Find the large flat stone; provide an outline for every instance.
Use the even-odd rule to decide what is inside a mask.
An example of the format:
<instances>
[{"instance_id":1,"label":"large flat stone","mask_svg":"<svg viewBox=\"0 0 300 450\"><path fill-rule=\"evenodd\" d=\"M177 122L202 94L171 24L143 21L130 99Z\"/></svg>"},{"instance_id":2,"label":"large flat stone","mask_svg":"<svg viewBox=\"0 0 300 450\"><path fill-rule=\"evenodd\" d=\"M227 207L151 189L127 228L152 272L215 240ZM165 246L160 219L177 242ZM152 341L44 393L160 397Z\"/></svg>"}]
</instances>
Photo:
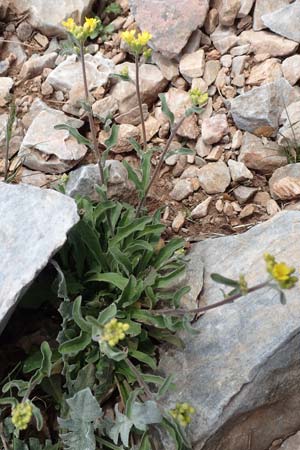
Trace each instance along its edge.
<instances>
[{"instance_id":1,"label":"large flat stone","mask_svg":"<svg viewBox=\"0 0 300 450\"><path fill-rule=\"evenodd\" d=\"M29 11L29 20L31 24L45 34L51 36L60 35L64 35L65 32L61 24L61 22L69 17L73 17L77 23L81 23L82 19L91 12L94 0L50 0L52 1L44 0L14 0L12 3L18 13Z\"/></svg>"},{"instance_id":2,"label":"large flat stone","mask_svg":"<svg viewBox=\"0 0 300 450\"><path fill-rule=\"evenodd\" d=\"M15 185L0 183L0 316L0 332L2 332L18 301L37 275L46 265L51 257L61 248L65 241L67 233L79 219L75 202L70 198L52 190L44 190L26 185Z\"/></svg>"},{"instance_id":3,"label":"large flat stone","mask_svg":"<svg viewBox=\"0 0 300 450\"><path fill-rule=\"evenodd\" d=\"M181 51L185 46L192 32L203 25L208 11L209 4L208 0L137 0L130 0L129 2L132 12L139 27L144 31L150 32L153 36L152 43L155 50L160 52L164 55L171 58L178 56Z\"/></svg>"},{"instance_id":4,"label":"large flat stone","mask_svg":"<svg viewBox=\"0 0 300 450\"><path fill-rule=\"evenodd\" d=\"M300 296L299 283L294 289L287 291L287 305L281 305L277 292L269 288L248 295L237 302L206 313L194 326L199 332L198 336L185 336L186 347L184 351L170 349L162 356L161 367L166 373L175 375L176 392L172 392L167 403L173 406L178 401L187 401L197 409L190 428L190 435L194 450L246 450L250 439L252 450L267 450L274 440L299 430L300 416L294 412L300 409L299 383L300 369ZM241 273L246 274L250 287L267 278L263 256L264 251L273 254L280 261L285 261L290 265L298 267L300 258L300 212L281 212L271 220L253 228L245 234L204 241L195 245L189 256L193 270L189 283L192 287L197 276L197 266L201 278L203 263L205 268L203 293L200 305L211 304L223 298L220 286L211 280L210 273L215 272L237 279Z\"/></svg>"},{"instance_id":5,"label":"large flat stone","mask_svg":"<svg viewBox=\"0 0 300 450\"><path fill-rule=\"evenodd\" d=\"M262 16L262 20L265 25L271 30L276 33L282 36L297 42L300 43L300 31L299 27L300 15L300 5L299 0L295 2L280 9L270 13Z\"/></svg>"},{"instance_id":6,"label":"large flat stone","mask_svg":"<svg viewBox=\"0 0 300 450\"><path fill-rule=\"evenodd\" d=\"M285 107L295 100L295 91L285 79L283 78L256 88L231 100L231 111L233 119L237 127L259 136L264 136L269 137L276 134L278 129L280 116Z\"/></svg>"}]
</instances>

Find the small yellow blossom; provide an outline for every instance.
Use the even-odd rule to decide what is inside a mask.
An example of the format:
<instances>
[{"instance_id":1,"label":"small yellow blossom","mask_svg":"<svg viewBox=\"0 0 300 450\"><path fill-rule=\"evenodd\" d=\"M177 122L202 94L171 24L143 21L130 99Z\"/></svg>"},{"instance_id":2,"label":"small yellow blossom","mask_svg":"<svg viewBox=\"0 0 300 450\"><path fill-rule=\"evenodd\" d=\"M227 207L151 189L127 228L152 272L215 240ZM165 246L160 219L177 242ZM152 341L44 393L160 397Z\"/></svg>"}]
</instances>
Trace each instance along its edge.
<instances>
[{"instance_id":1,"label":"small yellow blossom","mask_svg":"<svg viewBox=\"0 0 300 450\"><path fill-rule=\"evenodd\" d=\"M73 33L77 25L75 24L77 23L75 23L73 18L68 18L67 20L62 22L62 24L66 29L68 32Z\"/></svg>"},{"instance_id":2,"label":"small yellow blossom","mask_svg":"<svg viewBox=\"0 0 300 450\"><path fill-rule=\"evenodd\" d=\"M248 285L244 275L242 273L239 277L239 287L242 294L245 295L248 293Z\"/></svg>"},{"instance_id":3,"label":"small yellow blossom","mask_svg":"<svg viewBox=\"0 0 300 450\"><path fill-rule=\"evenodd\" d=\"M112 347L116 346L119 342L120 341L124 339L129 328L129 324L120 322L115 318L114 318L104 326L104 331L102 335L102 340L106 341L111 347Z\"/></svg>"},{"instance_id":4,"label":"small yellow blossom","mask_svg":"<svg viewBox=\"0 0 300 450\"><path fill-rule=\"evenodd\" d=\"M295 268L289 266L283 262L277 263L275 258L269 254L264 254L264 258L266 262L267 268L268 273L272 276L272 278L278 282L279 286L283 289L287 289L291 288L295 285L298 280L298 278L292 274L295 272Z\"/></svg>"},{"instance_id":5,"label":"small yellow blossom","mask_svg":"<svg viewBox=\"0 0 300 450\"><path fill-rule=\"evenodd\" d=\"M129 77L129 71L128 66L124 66L120 72L120 76L121 75L124 77Z\"/></svg>"},{"instance_id":6,"label":"small yellow blossom","mask_svg":"<svg viewBox=\"0 0 300 450\"><path fill-rule=\"evenodd\" d=\"M78 41L85 42L87 38L91 37L97 28L98 24L100 23L100 19L96 18L85 18L85 23L81 26L76 24L72 18L70 18L63 22L62 21L62 25L66 28L66 30L74 36Z\"/></svg>"},{"instance_id":7,"label":"small yellow blossom","mask_svg":"<svg viewBox=\"0 0 300 450\"><path fill-rule=\"evenodd\" d=\"M12 418L12 422L15 427L20 430L24 430L27 429L29 423L30 423L32 416L32 407L31 402L28 401L20 403L13 408L12 407L12 412L11 416Z\"/></svg>"},{"instance_id":8,"label":"small yellow blossom","mask_svg":"<svg viewBox=\"0 0 300 450\"><path fill-rule=\"evenodd\" d=\"M149 32L145 31L141 33L136 34L136 30L129 30L131 31L126 31L121 34L121 37L126 44L127 44L130 49L130 51L134 53L136 55L140 55L147 51L147 47L149 42L152 38L152 36Z\"/></svg>"},{"instance_id":9,"label":"small yellow blossom","mask_svg":"<svg viewBox=\"0 0 300 450\"><path fill-rule=\"evenodd\" d=\"M195 414L195 408L191 406L187 403L177 403L175 408L170 411L170 413L174 419L178 421L181 426L186 427L191 421L191 415Z\"/></svg>"},{"instance_id":10,"label":"small yellow blossom","mask_svg":"<svg viewBox=\"0 0 300 450\"><path fill-rule=\"evenodd\" d=\"M189 94L192 102L194 106L200 106L204 105L207 102L208 98L208 94L206 93L202 93L199 88L194 88L190 90Z\"/></svg>"}]
</instances>

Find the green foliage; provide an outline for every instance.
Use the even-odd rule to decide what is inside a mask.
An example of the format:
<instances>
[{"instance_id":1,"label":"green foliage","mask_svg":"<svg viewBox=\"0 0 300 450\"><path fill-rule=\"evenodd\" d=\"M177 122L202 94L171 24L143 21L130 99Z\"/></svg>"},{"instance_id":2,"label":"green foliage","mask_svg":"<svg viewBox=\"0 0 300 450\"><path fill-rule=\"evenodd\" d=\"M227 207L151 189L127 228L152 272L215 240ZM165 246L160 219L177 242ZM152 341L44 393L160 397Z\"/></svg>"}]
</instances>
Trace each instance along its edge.
<instances>
[{"instance_id":1,"label":"green foliage","mask_svg":"<svg viewBox=\"0 0 300 450\"><path fill-rule=\"evenodd\" d=\"M112 15L113 16L117 16L121 14L122 13L122 9L121 6L117 3L116 2L112 2L106 6L104 10L104 14Z\"/></svg>"}]
</instances>

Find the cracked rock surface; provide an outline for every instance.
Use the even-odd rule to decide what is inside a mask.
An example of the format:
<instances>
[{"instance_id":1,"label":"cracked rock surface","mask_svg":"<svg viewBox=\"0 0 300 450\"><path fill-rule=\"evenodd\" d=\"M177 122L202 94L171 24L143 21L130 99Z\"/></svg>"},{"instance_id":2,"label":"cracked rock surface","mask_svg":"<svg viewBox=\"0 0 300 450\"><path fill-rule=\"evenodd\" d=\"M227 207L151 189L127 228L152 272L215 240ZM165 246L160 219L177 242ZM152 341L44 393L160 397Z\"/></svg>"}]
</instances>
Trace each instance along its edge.
<instances>
[{"instance_id":1,"label":"cracked rock surface","mask_svg":"<svg viewBox=\"0 0 300 450\"><path fill-rule=\"evenodd\" d=\"M293 415L287 421L288 413L285 406L290 401L293 408L300 408L298 389L300 370L300 315L299 288L287 292L287 305L281 305L277 292L269 288L250 294L237 302L206 313L194 326L200 333L194 337L186 336L186 347L184 352L169 350L162 356L161 367L167 374L175 374L176 393L172 392L172 402L185 401L197 406L197 412L189 429L194 450L211 450L222 449L239 450L247 448L247 439L254 426L252 450L264 450L271 445L275 435L281 436L291 434L292 428L300 425L300 418ZM248 284L252 286L262 281L262 274L265 270L262 256L265 251L278 256L296 267L300 256L299 234L300 230L300 212L281 212L270 220L241 235L207 240L195 245L189 257L193 270L192 275L194 280L197 264L201 278L204 263L205 271L201 305L211 304L223 298L219 286L210 279L210 273L215 272L235 278L241 273L247 274ZM280 409L283 420L277 420Z\"/></svg>"}]
</instances>

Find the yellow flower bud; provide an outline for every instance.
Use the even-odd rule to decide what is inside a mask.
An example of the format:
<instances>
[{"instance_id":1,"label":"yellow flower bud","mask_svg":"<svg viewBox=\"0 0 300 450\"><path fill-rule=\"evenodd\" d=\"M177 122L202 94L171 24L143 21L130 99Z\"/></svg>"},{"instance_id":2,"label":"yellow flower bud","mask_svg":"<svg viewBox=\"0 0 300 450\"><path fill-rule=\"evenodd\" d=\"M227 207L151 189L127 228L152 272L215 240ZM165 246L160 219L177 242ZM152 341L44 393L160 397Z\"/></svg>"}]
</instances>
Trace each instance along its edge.
<instances>
[{"instance_id":1,"label":"yellow flower bud","mask_svg":"<svg viewBox=\"0 0 300 450\"><path fill-rule=\"evenodd\" d=\"M120 322L115 318L114 318L104 326L104 330L102 336L102 340L105 341L112 347L116 346L121 340L125 339L126 335L126 332L130 329L129 324Z\"/></svg>"},{"instance_id":2,"label":"yellow flower bud","mask_svg":"<svg viewBox=\"0 0 300 450\"><path fill-rule=\"evenodd\" d=\"M13 425L19 430L23 430L27 429L32 417L32 407L31 402L27 401L25 402L19 403L19 404L12 408L12 412L11 416Z\"/></svg>"}]
</instances>

